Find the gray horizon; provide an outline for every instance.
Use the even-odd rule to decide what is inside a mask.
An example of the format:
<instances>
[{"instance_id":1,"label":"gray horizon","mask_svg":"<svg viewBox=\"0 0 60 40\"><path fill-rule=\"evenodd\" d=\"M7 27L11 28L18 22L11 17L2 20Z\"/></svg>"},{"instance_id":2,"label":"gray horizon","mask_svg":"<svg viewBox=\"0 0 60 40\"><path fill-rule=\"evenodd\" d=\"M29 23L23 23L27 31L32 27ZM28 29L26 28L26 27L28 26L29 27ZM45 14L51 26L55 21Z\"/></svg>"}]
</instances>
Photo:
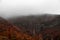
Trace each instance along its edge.
<instances>
[{"instance_id":1,"label":"gray horizon","mask_svg":"<svg viewBox=\"0 0 60 40\"><path fill-rule=\"evenodd\" d=\"M31 15L39 15L47 13L48 14L57 14L55 15L59 14L60 16L60 0L1 0L0 3L0 16L5 18L14 16L18 16Z\"/></svg>"}]
</instances>

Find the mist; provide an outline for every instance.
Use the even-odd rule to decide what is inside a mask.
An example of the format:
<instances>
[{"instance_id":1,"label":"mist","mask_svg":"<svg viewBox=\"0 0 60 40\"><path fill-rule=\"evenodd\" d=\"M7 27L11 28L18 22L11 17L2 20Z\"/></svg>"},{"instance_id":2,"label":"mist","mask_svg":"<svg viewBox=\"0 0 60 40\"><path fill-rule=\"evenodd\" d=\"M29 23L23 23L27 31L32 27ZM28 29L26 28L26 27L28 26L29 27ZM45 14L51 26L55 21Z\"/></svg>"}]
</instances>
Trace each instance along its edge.
<instances>
[{"instance_id":1,"label":"mist","mask_svg":"<svg viewBox=\"0 0 60 40\"><path fill-rule=\"evenodd\" d=\"M22 16L31 15L35 15L48 14L54 14L58 15L56 14L60 15L60 0L1 0L0 3L0 16L6 18L16 16Z\"/></svg>"}]
</instances>

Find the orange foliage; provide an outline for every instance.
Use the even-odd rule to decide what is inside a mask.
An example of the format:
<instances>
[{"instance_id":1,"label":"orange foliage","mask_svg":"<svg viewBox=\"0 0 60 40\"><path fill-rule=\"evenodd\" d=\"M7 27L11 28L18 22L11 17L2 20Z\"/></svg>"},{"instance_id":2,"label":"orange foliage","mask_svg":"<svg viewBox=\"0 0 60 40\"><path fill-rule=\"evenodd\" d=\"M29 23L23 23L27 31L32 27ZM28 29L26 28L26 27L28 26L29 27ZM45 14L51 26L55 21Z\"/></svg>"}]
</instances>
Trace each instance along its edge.
<instances>
[{"instance_id":1,"label":"orange foliage","mask_svg":"<svg viewBox=\"0 0 60 40\"><path fill-rule=\"evenodd\" d=\"M6 21L7 20L2 19L1 21L0 19L0 40L4 40L2 39L7 40L44 40L44 38L44 36L48 36L48 37L45 38L46 40L50 40L49 39L49 35L51 38L51 40L57 37L58 35L60 38L60 30L58 30L52 29L54 30L50 29L46 29L43 31L38 35L31 36L25 33L23 33L21 29L13 25Z\"/></svg>"}]
</instances>

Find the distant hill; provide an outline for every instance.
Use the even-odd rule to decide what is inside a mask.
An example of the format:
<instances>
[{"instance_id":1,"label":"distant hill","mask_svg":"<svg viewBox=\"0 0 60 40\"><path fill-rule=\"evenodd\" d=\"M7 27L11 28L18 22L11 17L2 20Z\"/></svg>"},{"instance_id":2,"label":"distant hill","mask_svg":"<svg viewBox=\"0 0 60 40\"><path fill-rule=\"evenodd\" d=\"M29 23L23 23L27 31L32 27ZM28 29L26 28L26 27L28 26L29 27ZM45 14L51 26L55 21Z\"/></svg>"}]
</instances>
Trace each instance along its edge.
<instances>
[{"instance_id":1,"label":"distant hill","mask_svg":"<svg viewBox=\"0 0 60 40\"><path fill-rule=\"evenodd\" d=\"M0 17L0 40L60 40L60 15L42 15L38 16L40 15L36 16L37 15L33 16L26 16L22 17L10 18L7 20L3 19L5 18Z\"/></svg>"},{"instance_id":2,"label":"distant hill","mask_svg":"<svg viewBox=\"0 0 60 40\"><path fill-rule=\"evenodd\" d=\"M57 26L59 26L56 28L60 28L60 15L54 15L46 14L44 15L37 15L25 16L20 17L20 16L9 18L11 19L8 19L11 23L19 27L24 28L24 31L31 35L34 35L34 33L38 34L43 30L47 28L52 28L53 26L53 28ZM34 31L36 32L33 32Z\"/></svg>"}]
</instances>

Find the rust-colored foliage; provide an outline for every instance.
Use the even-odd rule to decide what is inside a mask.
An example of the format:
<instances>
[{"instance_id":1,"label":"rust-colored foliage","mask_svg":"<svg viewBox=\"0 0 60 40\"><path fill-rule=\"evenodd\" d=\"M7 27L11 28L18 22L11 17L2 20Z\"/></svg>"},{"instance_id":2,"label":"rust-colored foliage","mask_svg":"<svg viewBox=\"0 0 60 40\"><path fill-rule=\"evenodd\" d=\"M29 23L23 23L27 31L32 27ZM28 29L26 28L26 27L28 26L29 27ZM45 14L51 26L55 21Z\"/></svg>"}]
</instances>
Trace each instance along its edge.
<instances>
[{"instance_id":1,"label":"rust-colored foliage","mask_svg":"<svg viewBox=\"0 0 60 40\"><path fill-rule=\"evenodd\" d=\"M18 28L15 26L11 24L7 21L4 19L0 18L0 40L28 40L26 39L31 40L32 40L32 37L28 35L23 33L21 29L20 31L20 28Z\"/></svg>"},{"instance_id":2,"label":"rust-colored foliage","mask_svg":"<svg viewBox=\"0 0 60 40\"><path fill-rule=\"evenodd\" d=\"M38 35L34 34L34 36L31 36L26 33L23 33L21 29L11 24L7 21L4 19L0 18L0 40L60 40L60 30L59 29L55 29L49 28L51 29L45 29Z\"/></svg>"}]
</instances>

